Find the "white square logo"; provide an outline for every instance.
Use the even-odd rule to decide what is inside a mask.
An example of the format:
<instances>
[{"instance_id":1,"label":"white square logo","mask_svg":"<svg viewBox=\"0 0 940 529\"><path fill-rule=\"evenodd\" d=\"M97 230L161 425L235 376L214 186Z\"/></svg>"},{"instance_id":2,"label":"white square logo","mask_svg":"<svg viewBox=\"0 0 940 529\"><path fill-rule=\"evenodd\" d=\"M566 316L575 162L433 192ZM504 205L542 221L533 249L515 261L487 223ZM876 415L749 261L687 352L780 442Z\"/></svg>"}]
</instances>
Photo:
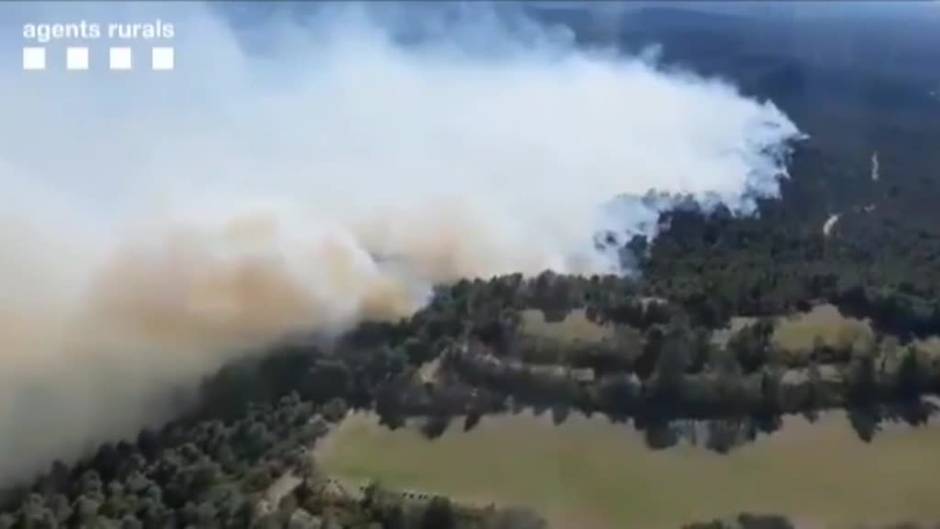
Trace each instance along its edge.
<instances>
[{"instance_id":1,"label":"white square logo","mask_svg":"<svg viewBox=\"0 0 940 529\"><path fill-rule=\"evenodd\" d=\"M89 51L87 47L68 47L66 51L66 66L68 70L87 70L89 65Z\"/></svg>"},{"instance_id":2,"label":"white square logo","mask_svg":"<svg viewBox=\"0 0 940 529\"><path fill-rule=\"evenodd\" d=\"M127 47L111 47L109 50L109 64L111 70L132 70L132 57L131 48Z\"/></svg>"},{"instance_id":3,"label":"white square logo","mask_svg":"<svg viewBox=\"0 0 940 529\"><path fill-rule=\"evenodd\" d=\"M152 47L152 70L159 71L174 70L174 48L170 47Z\"/></svg>"},{"instance_id":4,"label":"white square logo","mask_svg":"<svg viewBox=\"0 0 940 529\"><path fill-rule=\"evenodd\" d=\"M46 66L46 60L45 48L41 47L23 47L23 70L44 70Z\"/></svg>"}]
</instances>

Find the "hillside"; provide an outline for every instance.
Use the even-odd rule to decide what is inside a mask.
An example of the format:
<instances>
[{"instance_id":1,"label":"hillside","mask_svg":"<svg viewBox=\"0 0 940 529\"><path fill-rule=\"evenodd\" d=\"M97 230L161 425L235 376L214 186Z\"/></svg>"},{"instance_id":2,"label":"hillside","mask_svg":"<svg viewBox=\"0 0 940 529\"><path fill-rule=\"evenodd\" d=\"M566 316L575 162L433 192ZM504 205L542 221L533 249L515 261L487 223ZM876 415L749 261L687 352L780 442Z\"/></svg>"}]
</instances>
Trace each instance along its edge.
<instances>
[{"instance_id":1,"label":"hillside","mask_svg":"<svg viewBox=\"0 0 940 529\"><path fill-rule=\"evenodd\" d=\"M219 75L224 91L193 92L206 77L141 89L177 91L141 112L103 111L120 126L98 136L63 127L64 145L126 147L120 162L103 168L96 156L54 158L15 147L30 134L8 130L10 170L27 167L9 187L17 196L0 240L9 300L7 375L0 424L10 442L11 479L0 484L0 529L617 529L635 524L643 529L927 528L940 520L933 480L940 383L940 37L929 20L805 16L780 4L770 15L676 4L596 12L566 4L498 4L465 27L451 24L455 6L430 7L411 20L412 4L345 13L323 36L302 23L333 15L331 6L220 5L189 14L223 28L199 62L263 71L259 78ZM33 85L17 84L25 115L46 104ZM86 447L30 473L60 439L63 447ZM281 30L272 41L250 33L261 21ZM138 231L134 209L160 212ZM638 208L608 219L618 197ZM597 205L595 188L621 190ZM392 18L380 32L368 16ZM286 41L289 60L272 52ZM303 40L311 58L290 47ZM646 60L616 62L641 52Z\"/></svg>"}]
</instances>

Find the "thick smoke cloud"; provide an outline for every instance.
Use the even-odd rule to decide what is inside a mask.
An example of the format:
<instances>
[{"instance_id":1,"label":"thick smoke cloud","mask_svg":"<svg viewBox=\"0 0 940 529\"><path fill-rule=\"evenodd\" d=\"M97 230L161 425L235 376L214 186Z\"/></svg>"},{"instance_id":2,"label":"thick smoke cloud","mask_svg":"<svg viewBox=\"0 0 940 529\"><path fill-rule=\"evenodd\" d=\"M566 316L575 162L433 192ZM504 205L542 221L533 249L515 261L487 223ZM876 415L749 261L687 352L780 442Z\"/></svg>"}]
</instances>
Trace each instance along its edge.
<instances>
[{"instance_id":1,"label":"thick smoke cloud","mask_svg":"<svg viewBox=\"0 0 940 529\"><path fill-rule=\"evenodd\" d=\"M106 44L92 46L92 71L64 72L51 47L48 72L19 72L16 57L5 56L0 89L4 112L0 132L0 342L0 480L22 475L57 457L72 457L97 439L133 434L141 425L165 419L173 410L172 395L235 357L262 350L265 344L298 333L337 333L361 320L405 317L424 302L432 284L461 277L550 270L577 273L615 272L617 259L594 248L591 236L599 231L654 233L659 205L634 199L610 202L617 195L641 196L651 189L725 203L744 214L753 209L753 197L775 195L785 145L798 131L773 105L744 98L727 84L661 68L648 60L574 48L567 32L475 6L462 13L403 13L390 8L327 7L304 19L278 12L250 24L222 16L204 6L146 4L0 6L6 30L26 22L148 21L158 17L176 24L177 69L173 72L108 72L99 61ZM5 43L4 50L18 50L19 40Z\"/></svg>"}]
</instances>

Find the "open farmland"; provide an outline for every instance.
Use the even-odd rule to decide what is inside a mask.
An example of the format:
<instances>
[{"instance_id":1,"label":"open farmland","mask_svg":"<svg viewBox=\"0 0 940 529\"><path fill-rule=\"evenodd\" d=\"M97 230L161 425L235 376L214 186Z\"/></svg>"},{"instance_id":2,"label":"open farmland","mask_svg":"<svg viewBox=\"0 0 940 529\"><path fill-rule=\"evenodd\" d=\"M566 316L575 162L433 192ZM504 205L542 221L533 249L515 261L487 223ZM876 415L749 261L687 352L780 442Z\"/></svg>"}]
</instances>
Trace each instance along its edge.
<instances>
[{"instance_id":1,"label":"open farmland","mask_svg":"<svg viewBox=\"0 0 940 529\"><path fill-rule=\"evenodd\" d=\"M525 415L485 417L476 429L464 433L455 425L439 439L427 441L413 427L390 431L379 426L371 416L354 414L341 425L318 455L327 472L354 481L376 479L388 486L447 494L467 502L529 505L548 517L555 528L675 528L688 521L708 519L743 511L780 512L809 527L849 528L862 524L913 518L940 519L940 503L936 499L935 479L940 471L940 458L934 457L940 431L935 425L919 428L889 427L868 444L858 440L842 414L828 414L812 426L800 417L787 417L781 431L723 455L685 444L669 450L651 451L631 427L609 423L605 418L573 416L563 425L555 428L547 417Z\"/></svg>"}]
</instances>

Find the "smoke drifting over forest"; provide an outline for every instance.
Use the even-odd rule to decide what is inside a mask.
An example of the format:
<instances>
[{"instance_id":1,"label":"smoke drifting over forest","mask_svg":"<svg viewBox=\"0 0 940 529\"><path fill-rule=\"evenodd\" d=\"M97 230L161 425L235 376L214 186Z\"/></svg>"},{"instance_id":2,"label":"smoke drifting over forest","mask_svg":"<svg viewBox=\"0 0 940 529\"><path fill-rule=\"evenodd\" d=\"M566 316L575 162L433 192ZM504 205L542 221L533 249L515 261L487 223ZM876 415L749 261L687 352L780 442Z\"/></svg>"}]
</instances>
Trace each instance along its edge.
<instances>
[{"instance_id":1,"label":"smoke drifting over forest","mask_svg":"<svg viewBox=\"0 0 940 529\"><path fill-rule=\"evenodd\" d=\"M229 360L294 333L336 333L362 320L405 317L425 301L432 284L464 277L550 269L578 274L617 271L616 259L593 248L592 235L600 231L654 233L656 208L634 200L605 208L618 194L642 195L651 189L718 200L745 214L753 208L752 197L775 195L786 142L798 136L795 126L770 103L745 99L727 84L661 68L648 59L575 49L567 33L476 6L458 17L439 17L428 23L421 38L409 38L400 13L353 6L324 10L304 20L280 14L250 25L234 23L201 5L106 6L0 7L9 22L39 22L43 17L133 20L157 16L176 24L176 71L111 73L98 63L82 75L54 68L35 75L8 68L1 74L6 113L0 125L0 178L6 199L0 209L0 481L25 473L56 458L77 454L93 440L131 433L174 412L170 392L188 387Z\"/></svg>"}]
</instances>

